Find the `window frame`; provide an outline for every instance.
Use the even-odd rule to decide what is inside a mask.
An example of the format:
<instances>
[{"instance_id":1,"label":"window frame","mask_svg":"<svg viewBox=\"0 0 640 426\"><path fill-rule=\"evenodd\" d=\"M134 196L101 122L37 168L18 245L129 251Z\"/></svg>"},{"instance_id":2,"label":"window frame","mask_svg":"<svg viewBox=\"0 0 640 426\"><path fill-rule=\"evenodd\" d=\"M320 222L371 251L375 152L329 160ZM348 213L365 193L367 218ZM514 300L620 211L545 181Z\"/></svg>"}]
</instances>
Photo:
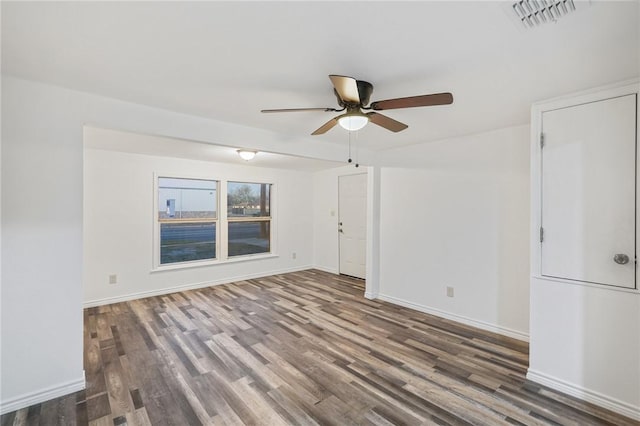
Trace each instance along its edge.
<instances>
[{"instance_id":1,"label":"window frame","mask_svg":"<svg viewBox=\"0 0 640 426\"><path fill-rule=\"evenodd\" d=\"M154 173L153 214L153 259L152 270L165 270L178 269L195 266L204 266L218 263L220 258L220 224L221 208L220 187L223 182L219 179L213 178L209 176L193 175L179 175L167 173ZM216 218L191 218L169 219L160 219L159 214L158 201L160 185L158 181L162 178L178 179L187 180L202 180L216 182ZM177 262L163 264L161 261L161 226L165 223L186 223L215 224L216 239L215 237L216 257L211 259L205 259Z\"/></svg>"},{"instance_id":2,"label":"window frame","mask_svg":"<svg viewBox=\"0 0 640 426\"><path fill-rule=\"evenodd\" d=\"M153 172L153 206L152 229L153 239L151 272L159 272L232 263L278 257L277 250L277 202L277 183L269 179L260 180L224 178L208 175L180 173L165 173ZM159 215L158 204L159 178L189 179L215 181L217 185L216 194L217 214L215 219L178 219L186 223L215 223L216 229L216 259L210 259L187 261L164 264L160 263L160 225L167 222L180 223L176 220L160 220ZM257 217L243 217L229 218L227 210L227 192L229 182L237 183L260 184L270 185L269 202L269 216ZM269 222L269 252L230 256L228 254L228 224L232 222L258 222L260 221Z\"/></svg>"},{"instance_id":3,"label":"window frame","mask_svg":"<svg viewBox=\"0 0 640 426\"><path fill-rule=\"evenodd\" d=\"M273 195L275 186L273 183L242 180L224 180L225 188L225 195L224 199L225 209L225 248L225 258L228 260L232 260L252 257L269 255L274 253L273 224ZM249 217L245 216L237 217L228 217L228 193L229 183L248 184L269 185L269 215L265 216ZM238 223L242 222L269 222L269 252L238 255L231 256L228 254L229 242L228 236L229 232L229 224L234 223Z\"/></svg>"}]
</instances>

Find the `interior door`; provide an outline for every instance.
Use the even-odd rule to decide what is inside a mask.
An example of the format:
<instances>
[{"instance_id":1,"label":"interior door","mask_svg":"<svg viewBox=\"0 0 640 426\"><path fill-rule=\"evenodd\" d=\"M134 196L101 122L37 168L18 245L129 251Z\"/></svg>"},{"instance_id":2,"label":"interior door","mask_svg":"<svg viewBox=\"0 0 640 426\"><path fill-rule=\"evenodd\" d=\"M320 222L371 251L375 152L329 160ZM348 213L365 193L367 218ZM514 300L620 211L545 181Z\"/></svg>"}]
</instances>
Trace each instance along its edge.
<instances>
[{"instance_id":1,"label":"interior door","mask_svg":"<svg viewBox=\"0 0 640 426\"><path fill-rule=\"evenodd\" d=\"M340 273L351 276L365 279L366 271L366 217L367 195L367 174L358 174L354 175L339 176L339 265Z\"/></svg>"},{"instance_id":2,"label":"interior door","mask_svg":"<svg viewBox=\"0 0 640 426\"><path fill-rule=\"evenodd\" d=\"M542 150L541 273L545 276L635 289L636 283L635 249L636 159L636 94L544 112L542 116L543 142Z\"/></svg>"}]
</instances>

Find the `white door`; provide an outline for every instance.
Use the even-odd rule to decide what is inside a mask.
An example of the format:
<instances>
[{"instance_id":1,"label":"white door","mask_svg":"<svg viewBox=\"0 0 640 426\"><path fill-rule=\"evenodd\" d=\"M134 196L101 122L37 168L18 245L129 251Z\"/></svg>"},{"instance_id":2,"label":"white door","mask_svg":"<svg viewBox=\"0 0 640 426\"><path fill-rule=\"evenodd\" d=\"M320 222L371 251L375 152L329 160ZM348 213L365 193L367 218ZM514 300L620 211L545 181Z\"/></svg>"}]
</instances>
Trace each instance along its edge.
<instances>
[{"instance_id":1,"label":"white door","mask_svg":"<svg viewBox=\"0 0 640 426\"><path fill-rule=\"evenodd\" d=\"M366 274L366 216L367 194L367 174L361 174L340 176L339 180L339 273L364 279Z\"/></svg>"},{"instance_id":2,"label":"white door","mask_svg":"<svg viewBox=\"0 0 640 426\"><path fill-rule=\"evenodd\" d=\"M630 288L635 288L635 224L636 164L636 95L629 95L546 112L541 116L544 141L542 152L541 271L544 276Z\"/></svg>"}]
</instances>

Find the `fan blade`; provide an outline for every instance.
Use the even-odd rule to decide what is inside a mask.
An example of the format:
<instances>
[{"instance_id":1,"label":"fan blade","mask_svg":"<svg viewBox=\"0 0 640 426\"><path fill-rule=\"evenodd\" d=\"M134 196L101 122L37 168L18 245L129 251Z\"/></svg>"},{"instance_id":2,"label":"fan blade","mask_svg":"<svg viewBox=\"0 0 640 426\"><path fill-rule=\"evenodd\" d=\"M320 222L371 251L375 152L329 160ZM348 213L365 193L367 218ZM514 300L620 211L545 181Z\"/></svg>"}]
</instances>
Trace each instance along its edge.
<instances>
[{"instance_id":1,"label":"fan blade","mask_svg":"<svg viewBox=\"0 0 640 426\"><path fill-rule=\"evenodd\" d=\"M445 92L447 93L442 93L409 97L392 99L372 102L370 108L374 110L384 110L416 107L442 105L444 105L453 103L453 97L451 93Z\"/></svg>"},{"instance_id":2,"label":"fan blade","mask_svg":"<svg viewBox=\"0 0 640 426\"><path fill-rule=\"evenodd\" d=\"M360 98L358 89L357 82L354 78L346 76L334 75L329 75L329 79L330 78L339 97L346 103L351 103L360 104Z\"/></svg>"},{"instance_id":3,"label":"fan blade","mask_svg":"<svg viewBox=\"0 0 640 426\"><path fill-rule=\"evenodd\" d=\"M408 125L402 123L384 115L375 112L371 112L366 114L371 122L393 132L398 132L408 128Z\"/></svg>"},{"instance_id":4,"label":"fan blade","mask_svg":"<svg viewBox=\"0 0 640 426\"><path fill-rule=\"evenodd\" d=\"M338 122L338 121L337 117L334 117L319 128L310 135L318 135L326 133L329 130L335 126Z\"/></svg>"},{"instance_id":5,"label":"fan blade","mask_svg":"<svg viewBox=\"0 0 640 426\"><path fill-rule=\"evenodd\" d=\"M290 112L294 112L315 111L322 111L326 112L333 111L339 111L334 108L291 108L289 109L265 109L260 111L263 113L271 113Z\"/></svg>"}]
</instances>

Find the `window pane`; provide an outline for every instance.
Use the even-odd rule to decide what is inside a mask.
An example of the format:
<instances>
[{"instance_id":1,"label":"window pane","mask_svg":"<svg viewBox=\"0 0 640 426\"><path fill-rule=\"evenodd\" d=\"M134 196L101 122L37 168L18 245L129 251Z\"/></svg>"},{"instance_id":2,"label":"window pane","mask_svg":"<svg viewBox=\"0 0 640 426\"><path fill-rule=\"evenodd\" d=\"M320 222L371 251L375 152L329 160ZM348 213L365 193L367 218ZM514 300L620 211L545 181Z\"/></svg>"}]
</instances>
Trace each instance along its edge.
<instances>
[{"instance_id":1,"label":"window pane","mask_svg":"<svg viewBox=\"0 0 640 426\"><path fill-rule=\"evenodd\" d=\"M162 223L160 226L160 263L165 264L207 259L215 259L216 255L216 223Z\"/></svg>"},{"instance_id":2,"label":"window pane","mask_svg":"<svg viewBox=\"0 0 640 426\"><path fill-rule=\"evenodd\" d=\"M260 222L232 222L228 223L228 256L235 256L270 252L270 221L262 221Z\"/></svg>"},{"instance_id":3,"label":"window pane","mask_svg":"<svg viewBox=\"0 0 640 426\"><path fill-rule=\"evenodd\" d=\"M270 194L271 184L256 183L228 182L227 209L227 213L228 217L266 217L270 216Z\"/></svg>"},{"instance_id":4,"label":"window pane","mask_svg":"<svg viewBox=\"0 0 640 426\"><path fill-rule=\"evenodd\" d=\"M215 219L217 212L217 182L209 180L170 178L166 178L160 177L158 181L158 215L159 219L181 219L196 218Z\"/></svg>"}]
</instances>

